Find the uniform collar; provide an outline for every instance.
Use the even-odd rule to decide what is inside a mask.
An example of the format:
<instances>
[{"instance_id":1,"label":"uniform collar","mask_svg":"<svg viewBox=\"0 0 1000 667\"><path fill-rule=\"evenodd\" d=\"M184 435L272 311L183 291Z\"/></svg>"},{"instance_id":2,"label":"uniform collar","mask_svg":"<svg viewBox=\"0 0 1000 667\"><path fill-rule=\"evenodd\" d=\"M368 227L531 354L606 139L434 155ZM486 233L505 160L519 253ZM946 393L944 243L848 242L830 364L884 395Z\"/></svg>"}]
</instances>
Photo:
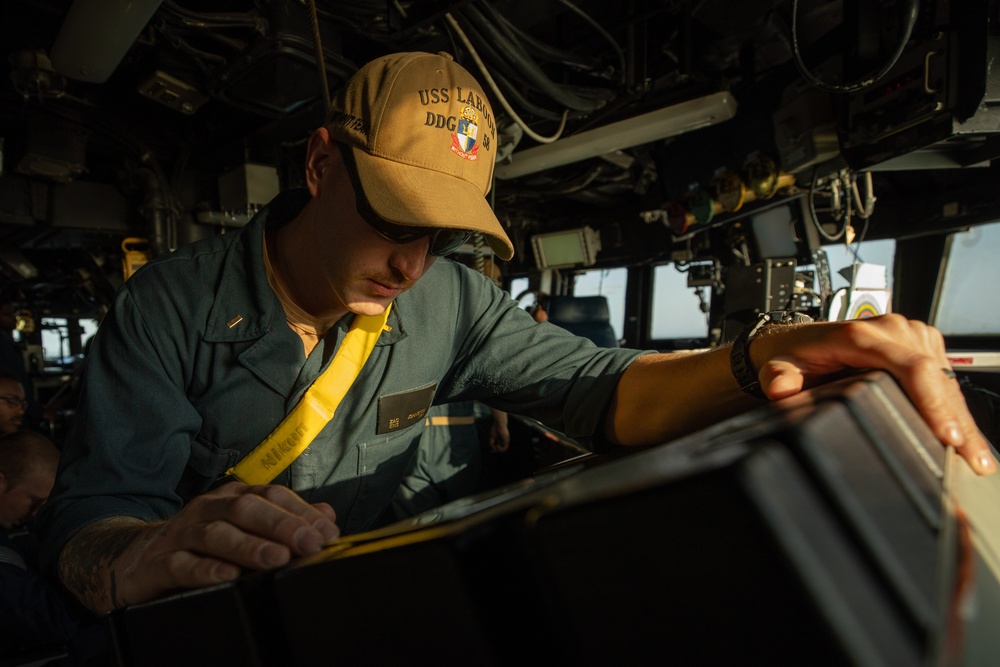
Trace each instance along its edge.
<instances>
[{"instance_id":1,"label":"uniform collar","mask_svg":"<svg viewBox=\"0 0 1000 667\"><path fill-rule=\"evenodd\" d=\"M285 321L284 314L279 301L269 286L264 269L264 230L266 226L283 224L296 216L307 203L310 195L306 189L296 189L281 193L253 217L239 233L241 239L229 247L209 317L205 337L206 342L232 342L258 339Z\"/></svg>"},{"instance_id":2,"label":"uniform collar","mask_svg":"<svg viewBox=\"0 0 1000 667\"><path fill-rule=\"evenodd\" d=\"M376 346L391 345L406 337L406 333L402 323L400 302L398 300L394 302L386 323L390 331L384 331L376 342Z\"/></svg>"}]
</instances>

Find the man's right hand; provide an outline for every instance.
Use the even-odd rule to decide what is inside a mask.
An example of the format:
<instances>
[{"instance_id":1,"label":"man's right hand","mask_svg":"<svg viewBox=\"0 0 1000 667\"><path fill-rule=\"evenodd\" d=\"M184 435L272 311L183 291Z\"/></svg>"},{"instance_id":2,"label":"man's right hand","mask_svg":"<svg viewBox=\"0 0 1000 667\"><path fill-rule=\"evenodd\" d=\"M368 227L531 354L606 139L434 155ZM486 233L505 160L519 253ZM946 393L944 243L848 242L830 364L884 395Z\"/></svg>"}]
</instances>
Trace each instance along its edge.
<instances>
[{"instance_id":1,"label":"man's right hand","mask_svg":"<svg viewBox=\"0 0 1000 667\"><path fill-rule=\"evenodd\" d=\"M165 521L150 523L127 517L111 517L87 526L72 537L60 555L59 572L63 583L92 611L101 615L118 608L151 600L176 590L201 587L234 580L246 570L264 570L284 565L294 557L316 553L326 542L340 535L334 510L326 503L309 504L288 488L280 486L250 486L233 482L195 498L176 515Z\"/></svg>"}]
</instances>

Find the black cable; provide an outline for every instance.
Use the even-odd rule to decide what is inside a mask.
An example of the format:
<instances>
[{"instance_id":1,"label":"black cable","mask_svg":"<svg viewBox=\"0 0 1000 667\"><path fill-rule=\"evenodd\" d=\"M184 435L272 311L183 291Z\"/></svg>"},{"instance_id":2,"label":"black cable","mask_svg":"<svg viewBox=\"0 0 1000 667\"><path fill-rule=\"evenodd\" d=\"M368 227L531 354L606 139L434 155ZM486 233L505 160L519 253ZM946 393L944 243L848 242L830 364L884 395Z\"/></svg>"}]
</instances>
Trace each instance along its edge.
<instances>
[{"instance_id":1,"label":"black cable","mask_svg":"<svg viewBox=\"0 0 1000 667\"><path fill-rule=\"evenodd\" d=\"M197 48L188 43L185 39L171 30L163 30L161 27L161 31L173 47L186 54L194 57L205 73L210 69L200 61L204 60L218 64L226 63L226 57L219 54L208 52Z\"/></svg>"},{"instance_id":2,"label":"black cable","mask_svg":"<svg viewBox=\"0 0 1000 667\"><path fill-rule=\"evenodd\" d=\"M201 38L208 39L221 43L234 50L241 51L245 49L247 44L245 40L231 37L222 34L213 29L217 26L211 26L166 12L161 12L156 15L157 22L154 27L164 33L171 33L180 32L191 35L195 35ZM244 29L248 26L239 26Z\"/></svg>"},{"instance_id":3,"label":"black cable","mask_svg":"<svg viewBox=\"0 0 1000 667\"><path fill-rule=\"evenodd\" d=\"M577 193L582 191L589 187L604 171L604 166L599 164L595 166L578 182L558 190L547 190L543 193L548 197L561 196L565 196Z\"/></svg>"},{"instance_id":4,"label":"black cable","mask_svg":"<svg viewBox=\"0 0 1000 667\"><path fill-rule=\"evenodd\" d=\"M810 72L802 60L797 31L798 0L793 0L792 9L792 24L791 29L793 60L801 75L812 85L827 92L846 93L860 91L872 85L884 77L892 68L901 56L909 40L916 22L919 9L919 0L905 0L906 5L903 11L904 29L899 44L887 63L875 73L852 84L833 84L822 81Z\"/></svg>"},{"instance_id":5,"label":"black cable","mask_svg":"<svg viewBox=\"0 0 1000 667\"><path fill-rule=\"evenodd\" d=\"M488 61L491 67L492 75L497 84L502 86L504 94L515 101L521 108L539 118L557 121L562 119L563 113L555 110L546 109L528 99L527 93L544 94L522 77L517 69L512 66L494 50L490 42L472 25L467 25L463 28L467 37L478 44L477 48L484 61Z\"/></svg>"},{"instance_id":6,"label":"black cable","mask_svg":"<svg viewBox=\"0 0 1000 667\"><path fill-rule=\"evenodd\" d=\"M460 15L475 25L497 50L503 58L520 69L528 80L560 105L579 111L592 111L603 106L603 102L597 102L580 97L566 90L560 85L552 81L526 53L513 44L474 6L464 7Z\"/></svg>"},{"instance_id":7,"label":"black cable","mask_svg":"<svg viewBox=\"0 0 1000 667\"><path fill-rule=\"evenodd\" d=\"M619 61L620 69L620 85L624 85L626 80L626 63L624 51L614 38L599 23L568 0L556 0L560 3L575 13L588 23L603 37L607 40L614 50Z\"/></svg>"},{"instance_id":8,"label":"black cable","mask_svg":"<svg viewBox=\"0 0 1000 667\"><path fill-rule=\"evenodd\" d=\"M613 99L618 95L613 90L604 88L571 84L561 84L564 90L580 97L602 102L602 106Z\"/></svg>"},{"instance_id":9,"label":"black cable","mask_svg":"<svg viewBox=\"0 0 1000 667\"><path fill-rule=\"evenodd\" d=\"M523 98L526 91L540 92L522 73L517 67L495 49L493 42L486 37L476 26L467 20L460 13L453 16L457 19L461 19L460 24L462 29L473 44L484 62L489 62L492 75L500 74L512 87L517 89L519 95Z\"/></svg>"},{"instance_id":10,"label":"black cable","mask_svg":"<svg viewBox=\"0 0 1000 667\"><path fill-rule=\"evenodd\" d=\"M556 48L536 38L515 25L506 17L501 14L488 2L483 2L483 7L494 21L509 32L514 34L525 50L529 54L543 60L583 71L592 71L597 69L598 63L592 59L577 55L567 51Z\"/></svg>"},{"instance_id":11,"label":"black cable","mask_svg":"<svg viewBox=\"0 0 1000 667\"><path fill-rule=\"evenodd\" d=\"M837 234L833 235L828 234L823 228L818 218L817 211L815 207L814 197L817 190L816 188L818 180L818 167L814 169L808 195L808 205L811 219L819 234L828 241L835 242L840 240L846 232L849 224L849 217L845 217L845 222L843 227Z\"/></svg>"},{"instance_id":12,"label":"black cable","mask_svg":"<svg viewBox=\"0 0 1000 667\"><path fill-rule=\"evenodd\" d=\"M574 194L585 190L599 177L605 172L606 166L602 164L597 164L575 172L570 176L558 180L554 179L544 183L523 183L499 198L504 201L514 198L537 200L542 198L549 199L556 196L564 196Z\"/></svg>"},{"instance_id":13,"label":"black cable","mask_svg":"<svg viewBox=\"0 0 1000 667\"><path fill-rule=\"evenodd\" d=\"M313 36L313 45L316 59L317 71L317 75L320 80L324 103L324 114L330 108L331 102L323 49L319 24L316 9L315 0L309 0L310 18Z\"/></svg>"},{"instance_id":14,"label":"black cable","mask_svg":"<svg viewBox=\"0 0 1000 667\"><path fill-rule=\"evenodd\" d=\"M242 13L232 12L215 12L211 13L199 12L182 7L172 0L164 0L163 9L183 18L200 22L211 28L242 27L252 28L262 33L266 33L267 22L254 11Z\"/></svg>"},{"instance_id":15,"label":"black cable","mask_svg":"<svg viewBox=\"0 0 1000 667\"><path fill-rule=\"evenodd\" d=\"M517 105L534 116L548 120L559 121L562 117L562 113L557 111L546 109L535 104L527 99L519 88L515 86L501 74L494 72L493 75L498 84L502 85L507 96L517 103Z\"/></svg>"},{"instance_id":16,"label":"black cable","mask_svg":"<svg viewBox=\"0 0 1000 667\"><path fill-rule=\"evenodd\" d=\"M565 127L568 110L564 111L563 117L557 129L553 134L546 136L541 135L534 131L512 108L477 51L463 28L451 13L446 13L444 17L450 29L455 32L466 48L470 56L475 62L486 82L500 104L513 122L520 126L524 133L539 143L552 143L561 137Z\"/></svg>"}]
</instances>

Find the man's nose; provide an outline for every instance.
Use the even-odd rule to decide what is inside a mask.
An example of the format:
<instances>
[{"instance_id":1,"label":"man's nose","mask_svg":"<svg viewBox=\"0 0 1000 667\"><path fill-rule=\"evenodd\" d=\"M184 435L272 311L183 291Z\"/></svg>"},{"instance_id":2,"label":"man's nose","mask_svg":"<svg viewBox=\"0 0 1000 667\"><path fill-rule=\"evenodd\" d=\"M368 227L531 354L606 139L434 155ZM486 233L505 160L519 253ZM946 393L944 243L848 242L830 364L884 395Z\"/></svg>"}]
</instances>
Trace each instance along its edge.
<instances>
[{"instance_id":1,"label":"man's nose","mask_svg":"<svg viewBox=\"0 0 1000 667\"><path fill-rule=\"evenodd\" d=\"M432 259L429 253L430 236L424 236L407 243L397 244L390 261L393 267L400 271L408 281L413 282L420 278L428 265L428 260Z\"/></svg>"}]
</instances>

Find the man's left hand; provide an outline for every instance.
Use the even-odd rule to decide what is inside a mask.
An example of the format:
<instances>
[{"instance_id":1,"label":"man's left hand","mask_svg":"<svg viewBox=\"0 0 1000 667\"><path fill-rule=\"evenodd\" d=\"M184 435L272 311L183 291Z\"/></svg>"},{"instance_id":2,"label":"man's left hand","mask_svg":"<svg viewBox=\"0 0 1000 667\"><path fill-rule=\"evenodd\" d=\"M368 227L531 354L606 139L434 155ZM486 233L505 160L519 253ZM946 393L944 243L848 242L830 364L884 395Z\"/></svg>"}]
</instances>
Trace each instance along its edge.
<instances>
[{"instance_id":1,"label":"man's left hand","mask_svg":"<svg viewBox=\"0 0 1000 667\"><path fill-rule=\"evenodd\" d=\"M776 400L796 393L825 377L849 368L861 369L874 368L885 370L894 376L937 437L946 445L956 447L959 453L977 473L984 475L996 472L997 462L968 409L959 385L951 372L943 337L939 330L922 322L893 314L845 322L821 323L768 328L751 344L751 355L762 388L769 398Z\"/></svg>"}]
</instances>

